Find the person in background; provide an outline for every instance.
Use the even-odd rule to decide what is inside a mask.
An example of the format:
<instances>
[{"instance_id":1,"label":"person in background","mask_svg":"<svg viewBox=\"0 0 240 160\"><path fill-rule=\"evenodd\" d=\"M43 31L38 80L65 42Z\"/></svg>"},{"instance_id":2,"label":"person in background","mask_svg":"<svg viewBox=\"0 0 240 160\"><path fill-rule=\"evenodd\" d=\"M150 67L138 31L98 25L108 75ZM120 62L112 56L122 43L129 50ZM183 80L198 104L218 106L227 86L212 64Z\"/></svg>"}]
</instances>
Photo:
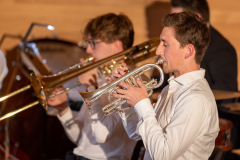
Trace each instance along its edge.
<instances>
[{"instance_id":1,"label":"person in background","mask_svg":"<svg viewBox=\"0 0 240 160\"><path fill-rule=\"evenodd\" d=\"M102 109L107 103L107 94L105 94L100 98L94 102L91 109L91 113L89 113L89 109L84 103L79 112L75 116L68 105L66 92L58 96L48 100L48 104L58 109L58 114L57 116L62 124L68 136L77 146L73 151L72 159L78 159L82 160L89 159L102 160L106 159L117 160L130 160L136 143L136 142L130 139L125 131L120 118L116 112L108 116L104 116ZM134 32L132 23L126 15L122 14L117 15L113 13L109 13L97 17L90 20L86 26L84 32L84 38L88 44L86 50L86 52L94 58L94 61L98 61L105 58L120 52L132 46L134 38ZM108 83L108 77L102 75L98 75L96 68L83 74L78 76L80 83L85 85L88 91L91 91ZM61 89L57 89L53 92L56 92ZM83 60L80 61L84 64ZM71 159L69 156L67 159Z\"/></svg>"},{"instance_id":2,"label":"person in background","mask_svg":"<svg viewBox=\"0 0 240 160\"><path fill-rule=\"evenodd\" d=\"M233 46L209 23L210 17L209 8L208 4L206 0L171 0L171 13L178 13L184 11L191 11L197 14L202 18L207 21L210 27L210 36L211 38L209 46L205 54L201 63L201 68L204 68L206 71L205 77L209 84L212 90L217 90L234 91L234 92L238 91L237 78L237 57L236 52Z\"/></svg>"},{"instance_id":3,"label":"person in background","mask_svg":"<svg viewBox=\"0 0 240 160\"><path fill-rule=\"evenodd\" d=\"M163 70L166 74L171 72L174 74L168 80L169 85L164 88L158 98L156 104L152 105L145 87L138 77L137 82L140 87L135 87L122 82L118 85L123 89L117 89L116 93L111 94L116 98L121 98L127 100L127 103L134 108L135 112L127 110L123 113L120 113L124 126L130 138L137 140L142 139L146 149L144 157L144 160L157 159L157 160L208 159L210 156L215 146L215 140L219 131L219 124L217 108L214 96L204 76L206 71L199 66L210 42L210 35L209 28L205 20L201 19L195 14L191 12L183 12L179 13L168 14L163 20L164 27L160 36L160 42L156 54L160 56L163 61ZM117 69L117 72L113 72L113 77L118 78L125 74L126 65L123 63L121 68Z\"/></svg>"}]
</instances>

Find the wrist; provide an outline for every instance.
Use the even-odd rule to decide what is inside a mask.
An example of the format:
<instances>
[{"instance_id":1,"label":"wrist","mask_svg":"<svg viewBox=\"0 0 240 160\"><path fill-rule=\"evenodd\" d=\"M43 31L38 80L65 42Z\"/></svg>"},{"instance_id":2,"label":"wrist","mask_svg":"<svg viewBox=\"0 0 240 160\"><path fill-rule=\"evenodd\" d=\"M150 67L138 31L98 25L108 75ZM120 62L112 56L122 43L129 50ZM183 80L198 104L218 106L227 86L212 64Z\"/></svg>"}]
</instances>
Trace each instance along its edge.
<instances>
[{"instance_id":1,"label":"wrist","mask_svg":"<svg viewBox=\"0 0 240 160\"><path fill-rule=\"evenodd\" d=\"M69 108L68 107L64 109L60 111L59 110L59 115L62 116L67 113L67 112Z\"/></svg>"},{"instance_id":2,"label":"wrist","mask_svg":"<svg viewBox=\"0 0 240 160\"><path fill-rule=\"evenodd\" d=\"M67 113L68 109L69 109L68 104L69 103L64 103L64 107L58 108L58 112L60 116L62 116Z\"/></svg>"}]
</instances>

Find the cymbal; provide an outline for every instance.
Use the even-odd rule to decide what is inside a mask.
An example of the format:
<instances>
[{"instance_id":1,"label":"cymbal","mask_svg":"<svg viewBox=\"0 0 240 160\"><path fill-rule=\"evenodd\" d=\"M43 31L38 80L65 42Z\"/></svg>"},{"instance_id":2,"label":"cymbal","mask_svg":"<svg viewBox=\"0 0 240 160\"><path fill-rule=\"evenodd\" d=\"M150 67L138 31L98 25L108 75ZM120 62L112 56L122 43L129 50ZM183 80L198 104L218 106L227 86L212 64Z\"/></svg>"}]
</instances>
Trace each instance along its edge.
<instances>
[{"instance_id":1,"label":"cymbal","mask_svg":"<svg viewBox=\"0 0 240 160\"><path fill-rule=\"evenodd\" d=\"M237 98L240 97L240 93L238 92L225 91L219 90L212 90L212 91L214 95L216 100L220 100L227 99Z\"/></svg>"},{"instance_id":2,"label":"cymbal","mask_svg":"<svg viewBox=\"0 0 240 160\"><path fill-rule=\"evenodd\" d=\"M225 91L221 90L212 90L213 93L216 100L220 100L229 99L236 98L240 97L240 93L238 92ZM157 101L158 97L158 95L162 92L160 91L154 91L152 95L152 99L155 101Z\"/></svg>"}]
</instances>

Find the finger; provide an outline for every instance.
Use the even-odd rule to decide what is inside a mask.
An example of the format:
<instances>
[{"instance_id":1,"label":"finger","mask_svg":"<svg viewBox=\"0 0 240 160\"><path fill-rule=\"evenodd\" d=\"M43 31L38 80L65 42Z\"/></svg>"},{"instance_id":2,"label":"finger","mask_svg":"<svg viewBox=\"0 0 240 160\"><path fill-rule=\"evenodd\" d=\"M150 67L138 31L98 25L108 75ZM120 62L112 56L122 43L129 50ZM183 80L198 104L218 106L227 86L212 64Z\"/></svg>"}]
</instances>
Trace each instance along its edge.
<instances>
[{"instance_id":1,"label":"finger","mask_svg":"<svg viewBox=\"0 0 240 160\"><path fill-rule=\"evenodd\" d=\"M113 79L114 77L113 76L108 78L109 82L115 81Z\"/></svg>"},{"instance_id":2,"label":"finger","mask_svg":"<svg viewBox=\"0 0 240 160\"><path fill-rule=\"evenodd\" d=\"M118 67L117 72L121 75L125 75L126 73L123 69L119 68Z\"/></svg>"},{"instance_id":3,"label":"finger","mask_svg":"<svg viewBox=\"0 0 240 160\"><path fill-rule=\"evenodd\" d=\"M62 90L62 88L56 88L53 92L52 90L52 94L56 94L58 92Z\"/></svg>"},{"instance_id":4,"label":"finger","mask_svg":"<svg viewBox=\"0 0 240 160\"><path fill-rule=\"evenodd\" d=\"M126 74L127 72L127 67L125 66L120 68L125 72Z\"/></svg>"},{"instance_id":5,"label":"finger","mask_svg":"<svg viewBox=\"0 0 240 160\"><path fill-rule=\"evenodd\" d=\"M88 86L89 85L97 86L96 83L96 81L92 79L90 79L89 82Z\"/></svg>"},{"instance_id":6,"label":"finger","mask_svg":"<svg viewBox=\"0 0 240 160\"><path fill-rule=\"evenodd\" d=\"M46 101L50 102L54 101L56 98L57 97L53 97L51 98L50 98Z\"/></svg>"},{"instance_id":7,"label":"finger","mask_svg":"<svg viewBox=\"0 0 240 160\"><path fill-rule=\"evenodd\" d=\"M120 76L122 75L118 73L116 69L115 71L112 72L112 76L116 78L122 77Z\"/></svg>"},{"instance_id":8,"label":"finger","mask_svg":"<svg viewBox=\"0 0 240 160\"><path fill-rule=\"evenodd\" d=\"M86 64L85 60L82 58L80 58L80 62L82 65L83 66L87 65Z\"/></svg>"},{"instance_id":9,"label":"finger","mask_svg":"<svg viewBox=\"0 0 240 160\"><path fill-rule=\"evenodd\" d=\"M122 69L124 67L126 67L126 63L124 62L123 61L121 65Z\"/></svg>"},{"instance_id":10,"label":"finger","mask_svg":"<svg viewBox=\"0 0 240 160\"><path fill-rule=\"evenodd\" d=\"M131 88L131 85L124 83L126 82L121 81L119 84L119 86L128 90Z\"/></svg>"},{"instance_id":11,"label":"finger","mask_svg":"<svg viewBox=\"0 0 240 160\"><path fill-rule=\"evenodd\" d=\"M137 78L137 83L139 87L140 88L144 88L142 87L146 88L145 87L141 80L139 79L141 78Z\"/></svg>"},{"instance_id":12,"label":"finger","mask_svg":"<svg viewBox=\"0 0 240 160\"><path fill-rule=\"evenodd\" d=\"M127 94L127 90L122 89L118 89L116 90L117 94L127 95L125 94Z\"/></svg>"},{"instance_id":13,"label":"finger","mask_svg":"<svg viewBox=\"0 0 240 160\"><path fill-rule=\"evenodd\" d=\"M97 77L96 74L92 74L93 77L95 81L97 81Z\"/></svg>"},{"instance_id":14,"label":"finger","mask_svg":"<svg viewBox=\"0 0 240 160\"><path fill-rule=\"evenodd\" d=\"M126 98L125 95L118 94L114 93L112 93L111 96L119 99L120 98L125 99Z\"/></svg>"}]
</instances>

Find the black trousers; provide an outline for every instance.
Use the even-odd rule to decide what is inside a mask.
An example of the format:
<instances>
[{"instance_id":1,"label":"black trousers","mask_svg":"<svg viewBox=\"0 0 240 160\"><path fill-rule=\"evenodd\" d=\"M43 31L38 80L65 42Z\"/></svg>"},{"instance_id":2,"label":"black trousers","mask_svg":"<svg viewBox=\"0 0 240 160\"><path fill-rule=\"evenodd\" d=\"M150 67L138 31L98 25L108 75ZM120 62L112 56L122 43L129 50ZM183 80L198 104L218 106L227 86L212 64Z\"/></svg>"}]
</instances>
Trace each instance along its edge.
<instances>
[{"instance_id":1,"label":"black trousers","mask_svg":"<svg viewBox=\"0 0 240 160\"><path fill-rule=\"evenodd\" d=\"M74 154L73 155L73 151L69 151L66 156L65 160L90 160L90 159L80 156L78 156Z\"/></svg>"}]
</instances>

